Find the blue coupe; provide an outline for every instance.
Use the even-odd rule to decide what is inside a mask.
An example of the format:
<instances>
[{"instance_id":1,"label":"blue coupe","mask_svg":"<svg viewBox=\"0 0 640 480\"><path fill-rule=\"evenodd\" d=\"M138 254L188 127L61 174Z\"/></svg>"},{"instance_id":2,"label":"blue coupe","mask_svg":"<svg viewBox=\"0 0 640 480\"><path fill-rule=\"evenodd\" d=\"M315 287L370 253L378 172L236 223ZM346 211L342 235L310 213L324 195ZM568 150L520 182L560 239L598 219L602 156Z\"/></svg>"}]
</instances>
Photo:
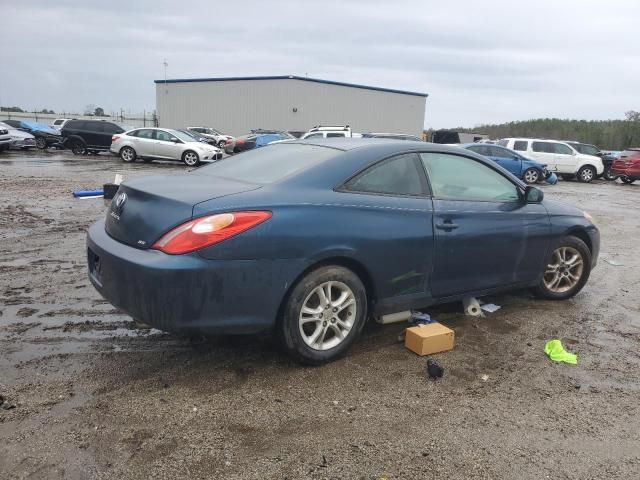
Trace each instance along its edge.
<instances>
[{"instance_id":1,"label":"blue coupe","mask_svg":"<svg viewBox=\"0 0 640 480\"><path fill-rule=\"evenodd\" d=\"M252 150L182 175L142 177L121 184L105 218L90 227L87 238L89 278L97 290L115 306L140 321L168 331L199 332L205 334L275 332L288 352L303 361L316 364L332 360L346 351L371 317L508 290L530 287L542 298L564 300L577 294L586 283L599 255L599 233L587 212L544 198L541 190L524 184L497 164L469 150L419 142L370 139L331 139L286 142Z\"/></svg>"},{"instance_id":2,"label":"blue coupe","mask_svg":"<svg viewBox=\"0 0 640 480\"><path fill-rule=\"evenodd\" d=\"M547 171L546 165L527 158L515 151L498 145L486 144L473 143L461 145L462 147L489 158L529 185L545 181L550 184L556 184L558 180L555 173Z\"/></svg>"}]
</instances>

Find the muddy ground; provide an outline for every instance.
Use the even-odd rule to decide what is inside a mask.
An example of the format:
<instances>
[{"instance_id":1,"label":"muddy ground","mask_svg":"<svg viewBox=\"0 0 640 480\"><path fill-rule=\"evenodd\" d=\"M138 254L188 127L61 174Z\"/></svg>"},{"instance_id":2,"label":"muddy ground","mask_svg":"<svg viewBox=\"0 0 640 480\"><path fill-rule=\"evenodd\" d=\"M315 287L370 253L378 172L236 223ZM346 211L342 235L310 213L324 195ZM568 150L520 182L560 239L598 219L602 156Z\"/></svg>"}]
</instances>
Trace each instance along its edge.
<instances>
[{"instance_id":1,"label":"muddy ground","mask_svg":"<svg viewBox=\"0 0 640 480\"><path fill-rule=\"evenodd\" d=\"M546 196L582 206L597 218L602 232L602 257L586 288L574 300L558 303L534 300L526 292L490 298L504 308L480 320L463 317L457 304L427 310L456 331L455 350L434 356L446 371L440 382L426 380L423 361L396 340L404 325L370 325L347 357L322 368L303 368L286 358L267 337L195 339L172 336L136 324L101 299L86 277L84 241L86 228L106 211L103 200L75 200L71 190L98 187L120 171L127 178L155 173L180 173L185 167L175 164L125 165L109 156L74 157L65 153L0 153L0 393L14 409L0 410L0 478L71 478L380 479L474 478L563 479L638 478L640 472L640 257L638 253L640 186L598 181L588 185L567 181L545 189ZM543 355L544 342L556 336L580 356L578 366L553 364Z\"/></svg>"}]
</instances>

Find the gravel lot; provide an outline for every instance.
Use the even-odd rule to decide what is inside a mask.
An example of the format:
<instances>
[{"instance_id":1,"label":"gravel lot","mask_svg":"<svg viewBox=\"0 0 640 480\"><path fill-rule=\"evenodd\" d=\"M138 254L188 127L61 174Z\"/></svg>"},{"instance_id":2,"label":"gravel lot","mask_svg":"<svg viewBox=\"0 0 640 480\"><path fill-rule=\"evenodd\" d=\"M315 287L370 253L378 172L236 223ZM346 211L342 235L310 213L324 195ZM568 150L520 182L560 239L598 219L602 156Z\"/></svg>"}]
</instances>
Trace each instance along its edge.
<instances>
[{"instance_id":1,"label":"gravel lot","mask_svg":"<svg viewBox=\"0 0 640 480\"><path fill-rule=\"evenodd\" d=\"M54 151L0 154L0 394L17 407L0 411L0 478L134 478L316 479L543 478L565 479L638 478L640 474L640 262L638 252L640 185L563 182L545 189L545 195L584 207L598 219L602 236L601 260L585 289L573 300L561 303L534 300L527 292L490 298L504 308L480 320L462 316L459 303L430 309L431 315L456 330L455 350L435 356L446 372L441 382L427 381L424 371L425 360L406 350L397 339L404 325L370 325L347 357L322 368L305 368L291 362L265 337L196 339L171 336L136 324L102 300L86 278L84 231L105 212L105 201L72 199L71 190L98 187L121 172L127 178L155 173L180 173L186 169L180 164L125 164L110 156L77 157ZM578 366L552 364L543 354L544 342L557 336L580 357Z\"/></svg>"}]
</instances>

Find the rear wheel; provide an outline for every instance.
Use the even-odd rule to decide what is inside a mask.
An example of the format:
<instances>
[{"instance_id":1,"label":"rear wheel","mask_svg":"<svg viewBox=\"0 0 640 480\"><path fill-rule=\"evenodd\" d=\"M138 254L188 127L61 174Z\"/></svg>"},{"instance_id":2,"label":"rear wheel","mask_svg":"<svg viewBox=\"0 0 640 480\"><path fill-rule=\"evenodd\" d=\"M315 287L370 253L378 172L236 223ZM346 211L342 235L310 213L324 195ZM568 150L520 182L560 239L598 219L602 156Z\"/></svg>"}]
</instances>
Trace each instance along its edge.
<instances>
[{"instance_id":1,"label":"rear wheel","mask_svg":"<svg viewBox=\"0 0 640 480\"><path fill-rule=\"evenodd\" d=\"M365 288L358 276L350 270L340 266L326 266L313 271L304 276L295 286L287 298L278 325L278 334L287 352L298 360L310 364L322 364L333 360L346 352L363 328L367 313L367 298Z\"/></svg>"},{"instance_id":2,"label":"rear wheel","mask_svg":"<svg viewBox=\"0 0 640 480\"><path fill-rule=\"evenodd\" d=\"M72 140L70 144L70 148L73 154L76 155L82 155L86 153L86 148L84 144L79 140Z\"/></svg>"},{"instance_id":3,"label":"rear wheel","mask_svg":"<svg viewBox=\"0 0 640 480\"><path fill-rule=\"evenodd\" d=\"M37 137L36 140L36 146L37 148L42 150L47 148L47 146L45 138L41 137Z\"/></svg>"},{"instance_id":4,"label":"rear wheel","mask_svg":"<svg viewBox=\"0 0 640 480\"><path fill-rule=\"evenodd\" d=\"M199 165L200 161L199 160L199 156L193 151L187 151L183 153L182 159L183 161L186 165L191 167Z\"/></svg>"},{"instance_id":5,"label":"rear wheel","mask_svg":"<svg viewBox=\"0 0 640 480\"><path fill-rule=\"evenodd\" d=\"M602 177L603 178L608 181L612 181L616 179L617 178L616 175L613 174L611 170L611 165L607 165L609 166L605 166L605 168Z\"/></svg>"},{"instance_id":6,"label":"rear wheel","mask_svg":"<svg viewBox=\"0 0 640 480\"><path fill-rule=\"evenodd\" d=\"M578 172L577 177L579 182L584 183L589 183L594 179L596 175L596 171L594 167L590 166L583 166Z\"/></svg>"},{"instance_id":7,"label":"rear wheel","mask_svg":"<svg viewBox=\"0 0 640 480\"><path fill-rule=\"evenodd\" d=\"M563 180L568 181L573 180L575 177L575 175L571 174L562 174L560 175Z\"/></svg>"},{"instance_id":8,"label":"rear wheel","mask_svg":"<svg viewBox=\"0 0 640 480\"><path fill-rule=\"evenodd\" d=\"M218 146L220 149L224 149L226 145L226 141L225 140L221 140L218 142Z\"/></svg>"},{"instance_id":9,"label":"rear wheel","mask_svg":"<svg viewBox=\"0 0 640 480\"><path fill-rule=\"evenodd\" d=\"M623 176L619 178L621 179L621 181L626 184L631 184L638 179L630 177Z\"/></svg>"},{"instance_id":10,"label":"rear wheel","mask_svg":"<svg viewBox=\"0 0 640 480\"><path fill-rule=\"evenodd\" d=\"M523 180L528 184L533 184L537 183L540 179L540 174L538 170L534 168L528 168L523 174Z\"/></svg>"},{"instance_id":11,"label":"rear wheel","mask_svg":"<svg viewBox=\"0 0 640 480\"><path fill-rule=\"evenodd\" d=\"M137 155L134 149L130 147L126 146L120 150L120 157L124 163L130 163L135 162Z\"/></svg>"},{"instance_id":12,"label":"rear wheel","mask_svg":"<svg viewBox=\"0 0 640 480\"><path fill-rule=\"evenodd\" d=\"M545 299L562 300L570 298L577 294L584 286L589 278L591 267L591 252L585 243L577 237L569 236L562 239L553 251L546 265L542 280L535 289L537 295Z\"/></svg>"}]
</instances>

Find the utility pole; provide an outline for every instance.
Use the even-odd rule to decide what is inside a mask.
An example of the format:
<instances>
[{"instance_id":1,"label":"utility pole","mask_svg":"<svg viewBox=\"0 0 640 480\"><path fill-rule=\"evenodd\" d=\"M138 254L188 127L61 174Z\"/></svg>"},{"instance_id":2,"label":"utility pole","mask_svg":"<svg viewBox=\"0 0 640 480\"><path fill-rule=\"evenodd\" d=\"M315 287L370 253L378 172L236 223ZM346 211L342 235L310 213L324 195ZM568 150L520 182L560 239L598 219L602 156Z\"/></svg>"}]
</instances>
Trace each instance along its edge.
<instances>
[{"instance_id":1,"label":"utility pole","mask_svg":"<svg viewBox=\"0 0 640 480\"><path fill-rule=\"evenodd\" d=\"M164 71L164 78L165 90L165 94L168 93L167 88L167 69L168 65L167 60L165 57L163 61Z\"/></svg>"}]
</instances>

